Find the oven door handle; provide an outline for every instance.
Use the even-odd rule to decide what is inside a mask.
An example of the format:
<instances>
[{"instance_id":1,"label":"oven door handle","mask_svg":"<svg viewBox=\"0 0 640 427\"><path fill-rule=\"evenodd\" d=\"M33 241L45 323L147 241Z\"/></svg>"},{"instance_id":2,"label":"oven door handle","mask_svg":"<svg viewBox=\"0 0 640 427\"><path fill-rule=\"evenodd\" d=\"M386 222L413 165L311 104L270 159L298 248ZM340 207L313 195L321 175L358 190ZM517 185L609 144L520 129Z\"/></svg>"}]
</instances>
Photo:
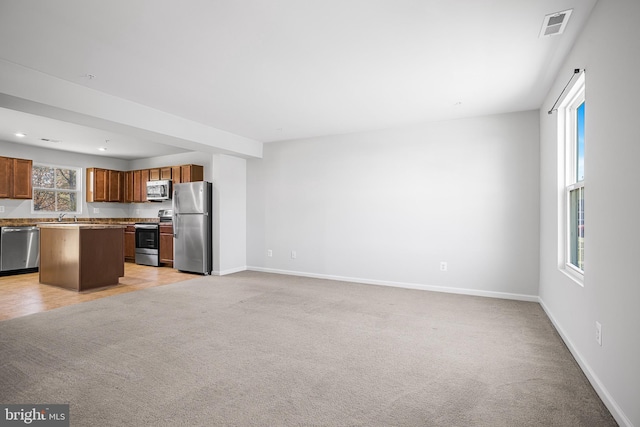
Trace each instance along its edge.
<instances>
[{"instance_id":1,"label":"oven door handle","mask_svg":"<svg viewBox=\"0 0 640 427\"><path fill-rule=\"evenodd\" d=\"M137 229L157 229L158 227L158 225L145 225L141 224L139 225L135 225L133 226Z\"/></svg>"}]
</instances>

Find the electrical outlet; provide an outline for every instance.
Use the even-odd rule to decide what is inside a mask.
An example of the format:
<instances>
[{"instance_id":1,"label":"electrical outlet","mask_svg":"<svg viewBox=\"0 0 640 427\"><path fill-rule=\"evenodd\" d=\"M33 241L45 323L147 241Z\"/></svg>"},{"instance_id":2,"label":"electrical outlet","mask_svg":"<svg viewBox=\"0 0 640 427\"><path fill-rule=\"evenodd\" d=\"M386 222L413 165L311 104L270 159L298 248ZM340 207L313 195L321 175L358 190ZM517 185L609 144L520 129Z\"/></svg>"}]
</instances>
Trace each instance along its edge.
<instances>
[{"instance_id":1,"label":"electrical outlet","mask_svg":"<svg viewBox=\"0 0 640 427\"><path fill-rule=\"evenodd\" d=\"M448 263L444 261L441 261L440 264L440 271L446 272L448 269Z\"/></svg>"},{"instance_id":2,"label":"electrical outlet","mask_svg":"<svg viewBox=\"0 0 640 427\"><path fill-rule=\"evenodd\" d=\"M0 213L4 213L5 212L5 208L4 206L0 206Z\"/></svg>"},{"instance_id":3,"label":"electrical outlet","mask_svg":"<svg viewBox=\"0 0 640 427\"><path fill-rule=\"evenodd\" d=\"M296 251L291 251L291 257L292 259L296 259L297 258L297 254Z\"/></svg>"},{"instance_id":4,"label":"electrical outlet","mask_svg":"<svg viewBox=\"0 0 640 427\"><path fill-rule=\"evenodd\" d=\"M601 324L597 321L596 322L596 340L599 345L602 346L602 328Z\"/></svg>"},{"instance_id":5,"label":"electrical outlet","mask_svg":"<svg viewBox=\"0 0 640 427\"><path fill-rule=\"evenodd\" d=\"M268 257L272 257L273 256L273 252L270 248L268 251L267 249L267 255Z\"/></svg>"},{"instance_id":6,"label":"electrical outlet","mask_svg":"<svg viewBox=\"0 0 640 427\"><path fill-rule=\"evenodd\" d=\"M93 213L99 213L99 208L93 208Z\"/></svg>"}]
</instances>

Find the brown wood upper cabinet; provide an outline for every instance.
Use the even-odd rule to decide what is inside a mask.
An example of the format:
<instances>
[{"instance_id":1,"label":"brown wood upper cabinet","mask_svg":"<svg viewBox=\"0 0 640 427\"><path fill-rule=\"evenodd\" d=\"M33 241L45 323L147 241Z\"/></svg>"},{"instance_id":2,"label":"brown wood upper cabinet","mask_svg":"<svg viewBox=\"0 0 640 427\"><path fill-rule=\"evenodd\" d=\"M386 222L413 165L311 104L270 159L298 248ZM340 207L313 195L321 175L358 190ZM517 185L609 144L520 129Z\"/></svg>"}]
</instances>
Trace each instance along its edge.
<instances>
[{"instance_id":1,"label":"brown wood upper cabinet","mask_svg":"<svg viewBox=\"0 0 640 427\"><path fill-rule=\"evenodd\" d=\"M94 186L94 201L106 202L108 199L108 193L109 189L108 184L109 175L107 170L103 169L97 169L97 167L94 171L94 180L93 178Z\"/></svg>"},{"instance_id":2,"label":"brown wood upper cabinet","mask_svg":"<svg viewBox=\"0 0 640 427\"><path fill-rule=\"evenodd\" d=\"M133 198L132 202L142 202L142 194L143 189L142 184L142 178L140 169L133 172ZM146 182L144 190L146 194Z\"/></svg>"},{"instance_id":3,"label":"brown wood upper cabinet","mask_svg":"<svg viewBox=\"0 0 640 427\"><path fill-rule=\"evenodd\" d=\"M109 190L108 183L108 172L106 169L96 168L86 168L86 202L104 202L108 200L108 194Z\"/></svg>"},{"instance_id":4,"label":"brown wood upper cabinet","mask_svg":"<svg viewBox=\"0 0 640 427\"><path fill-rule=\"evenodd\" d=\"M183 165L179 166L175 166L171 167L171 177L173 184L203 181L204 177L203 170L203 166L199 165Z\"/></svg>"},{"instance_id":5,"label":"brown wood upper cabinet","mask_svg":"<svg viewBox=\"0 0 640 427\"><path fill-rule=\"evenodd\" d=\"M146 202L147 200L147 183L150 179L150 170L146 169L148 170L141 170L141 202Z\"/></svg>"},{"instance_id":6,"label":"brown wood upper cabinet","mask_svg":"<svg viewBox=\"0 0 640 427\"><path fill-rule=\"evenodd\" d=\"M144 178L141 170L137 170L133 171L129 171L125 172L126 176L125 180L127 188L127 193L125 197L125 202L132 202L137 203L146 201L146 184L147 180Z\"/></svg>"},{"instance_id":7,"label":"brown wood upper cabinet","mask_svg":"<svg viewBox=\"0 0 640 427\"><path fill-rule=\"evenodd\" d=\"M13 163L11 158L4 157L0 157L0 198L10 198L12 194L13 167Z\"/></svg>"},{"instance_id":8,"label":"brown wood upper cabinet","mask_svg":"<svg viewBox=\"0 0 640 427\"><path fill-rule=\"evenodd\" d=\"M160 179L163 180L171 180L172 178L172 167L162 167L164 168L160 168Z\"/></svg>"},{"instance_id":9,"label":"brown wood upper cabinet","mask_svg":"<svg viewBox=\"0 0 640 427\"><path fill-rule=\"evenodd\" d=\"M20 159L13 159L13 199L32 199L32 160Z\"/></svg>"},{"instance_id":10,"label":"brown wood upper cabinet","mask_svg":"<svg viewBox=\"0 0 640 427\"><path fill-rule=\"evenodd\" d=\"M152 181L160 180L160 169L158 168L151 168L153 169L149 169L149 180Z\"/></svg>"},{"instance_id":11,"label":"brown wood upper cabinet","mask_svg":"<svg viewBox=\"0 0 640 427\"><path fill-rule=\"evenodd\" d=\"M203 172L203 166L199 165L180 165L181 175L181 182L185 183L203 181L204 177Z\"/></svg>"},{"instance_id":12,"label":"brown wood upper cabinet","mask_svg":"<svg viewBox=\"0 0 640 427\"><path fill-rule=\"evenodd\" d=\"M127 171L123 172L124 178L124 203L130 203L134 201L134 176L133 171Z\"/></svg>"},{"instance_id":13,"label":"brown wood upper cabinet","mask_svg":"<svg viewBox=\"0 0 640 427\"><path fill-rule=\"evenodd\" d=\"M86 168L86 183L87 181L86 198L86 202L123 202L125 197L125 186L124 173L120 171L110 170L99 168Z\"/></svg>"},{"instance_id":14,"label":"brown wood upper cabinet","mask_svg":"<svg viewBox=\"0 0 640 427\"><path fill-rule=\"evenodd\" d=\"M203 181L204 177L203 165L192 165L171 166L124 172L99 168L86 168L86 202L119 202L134 203L147 202L146 189L148 181L170 179L175 184L179 183ZM9 173L10 164L2 161L0 156L0 198L5 197L3 191L6 191L1 177ZM29 168L29 195L31 192L30 166Z\"/></svg>"},{"instance_id":15,"label":"brown wood upper cabinet","mask_svg":"<svg viewBox=\"0 0 640 427\"><path fill-rule=\"evenodd\" d=\"M177 184L182 182L181 177L182 176L181 171L181 166L172 166L171 168L172 182L173 184Z\"/></svg>"},{"instance_id":16,"label":"brown wood upper cabinet","mask_svg":"<svg viewBox=\"0 0 640 427\"><path fill-rule=\"evenodd\" d=\"M124 202L124 173L120 171L110 170L108 172L108 187L109 191L108 196L108 202Z\"/></svg>"},{"instance_id":17,"label":"brown wood upper cabinet","mask_svg":"<svg viewBox=\"0 0 640 427\"><path fill-rule=\"evenodd\" d=\"M0 198L25 199L32 199L32 160L20 159L14 158L0 157Z\"/></svg>"}]
</instances>

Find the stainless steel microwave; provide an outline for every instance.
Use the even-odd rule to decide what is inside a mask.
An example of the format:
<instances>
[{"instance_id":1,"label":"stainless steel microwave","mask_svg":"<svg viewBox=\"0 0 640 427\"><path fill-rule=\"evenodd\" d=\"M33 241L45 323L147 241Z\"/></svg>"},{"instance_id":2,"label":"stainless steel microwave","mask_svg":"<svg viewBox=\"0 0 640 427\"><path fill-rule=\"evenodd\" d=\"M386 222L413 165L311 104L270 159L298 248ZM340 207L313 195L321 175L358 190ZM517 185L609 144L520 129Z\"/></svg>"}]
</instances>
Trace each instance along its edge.
<instances>
[{"instance_id":1,"label":"stainless steel microwave","mask_svg":"<svg viewBox=\"0 0 640 427\"><path fill-rule=\"evenodd\" d=\"M147 190L147 201L162 201L171 199L172 190L171 186L172 180L158 180L156 181L148 181L146 186Z\"/></svg>"}]
</instances>

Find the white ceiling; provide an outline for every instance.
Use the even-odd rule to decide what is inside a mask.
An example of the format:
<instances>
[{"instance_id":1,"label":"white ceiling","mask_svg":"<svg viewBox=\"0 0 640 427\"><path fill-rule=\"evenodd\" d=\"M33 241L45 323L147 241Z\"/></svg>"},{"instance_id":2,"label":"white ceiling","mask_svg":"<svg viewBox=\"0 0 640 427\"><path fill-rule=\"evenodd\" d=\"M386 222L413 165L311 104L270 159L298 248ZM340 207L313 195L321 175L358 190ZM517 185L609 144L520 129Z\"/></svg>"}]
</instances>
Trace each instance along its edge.
<instances>
[{"instance_id":1,"label":"white ceiling","mask_svg":"<svg viewBox=\"0 0 640 427\"><path fill-rule=\"evenodd\" d=\"M0 59L235 134L265 142L386 128L418 122L539 109L563 60L597 0L141 0L24 0L18 1L0 0ZM573 8L573 13L564 35L538 38L545 14ZM30 129L11 129L10 121L21 122L0 109L0 138L8 140L14 131ZM125 135L123 143L131 152L113 157L134 158L140 155ZM99 132L93 140L111 139L114 146L121 136ZM139 141L140 147L147 152L149 141ZM47 138L65 139L54 134L55 125ZM31 117L38 126L47 126Z\"/></svg>"}]
</instances>

